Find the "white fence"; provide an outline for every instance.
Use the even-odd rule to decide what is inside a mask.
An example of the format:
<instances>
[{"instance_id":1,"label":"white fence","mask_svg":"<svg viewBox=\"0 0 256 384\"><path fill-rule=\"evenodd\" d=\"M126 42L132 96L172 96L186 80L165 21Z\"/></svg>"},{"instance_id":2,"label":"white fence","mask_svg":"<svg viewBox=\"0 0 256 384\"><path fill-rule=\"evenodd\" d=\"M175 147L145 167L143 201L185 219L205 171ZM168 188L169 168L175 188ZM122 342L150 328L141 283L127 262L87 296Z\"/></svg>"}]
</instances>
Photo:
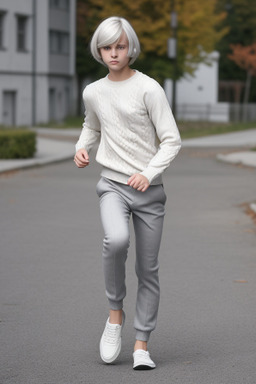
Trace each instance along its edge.
<instances>
[{"instance_id":1,"label":"white fence","mask_svg":"<svg viewBox=\"0 0 256 384\"><path fill-rule=\"evenodd\" d=\"M176 117L178 120L197 121L204 121L227 122L232 121L236 122L241 121L256 121L256 104L252 104L252 103L244 105L242 104L234 104L221 102L214 104L187 104L185 103L176 105Z\"/></svg>"},{"instance_id":2,"label":"white fence","mask_svg":"<svg viewBox=\"0 0 256 384\"><path fill-rule=\"evenodd\" d=\"M205 104L187 104L178 104L176 107L176 118L179 120L205 121L228 122L229 120L229 103Z\"/></svg>"},{"instance_id":3,"label":"white fence","mask_svg":"<svg viewBox=\"0 0 256 384\"><path fill-rule=\"evenodd\" d=\"M234 104L230 104L230 121L246 121L244 122L256 121L256 104L254 103L243 104L233 103Z\"/></svg>"}]
</instances>

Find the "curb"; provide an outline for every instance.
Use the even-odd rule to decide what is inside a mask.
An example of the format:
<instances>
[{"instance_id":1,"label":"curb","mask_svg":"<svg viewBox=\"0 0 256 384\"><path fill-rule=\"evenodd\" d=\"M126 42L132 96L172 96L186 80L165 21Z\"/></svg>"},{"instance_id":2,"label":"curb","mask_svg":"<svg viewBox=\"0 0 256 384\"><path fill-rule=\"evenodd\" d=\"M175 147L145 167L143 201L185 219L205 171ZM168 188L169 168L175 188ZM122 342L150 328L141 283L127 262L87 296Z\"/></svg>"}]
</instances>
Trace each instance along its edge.
<instances>
[{"instance_id":1,"label":"curb","mask_svg":"<svg viewBox=\"0 0 256 384\"><path fill-rule=\"evenodd\" d=\"M58 156L45 159L31 159L20 161L16 164L14 163L7 164L0 167L0 174L7 172L25 169L42 166L56 163L72 159L74 155L75 154L69 154L71 155L62 156ZM13 160L16 161L18 160Z\"/></svg>"},{"instance_id":2,"label":"curb","mask_svg":"<svg viewBox=\"0 0 256 384\"><path fill-rule=\"evenodd\" d=\"M252 151L246 151L242 152L236 152L225 155L223 154L219 154L216 156L217 160L235 165L240 165L240 164L251 167L256 167L256 152Z\"/></svg>"},{"instance_id":3,"label":"curb","mask_svg":"<svg viewBox=\"0 0 256 384\"><path fill-rule=\"evenodd\" d=\"M26 159L20 159L0 160L0 174L7 172L24 169L41 166L47 165L67 160L72 159L74 155L74 145L73 143L54 140L37 137L37 150L36 154L34 158Z\"/></svg>"},{"instance_id":4,"label":"curb","mask_svg":"<svg viewBox=\"0 0 256 384\"><path fill-rule=\"evenodd\" d=\"M252 203L250 204L250 208L256 215L256 203Z\"/></svg>"}]
</instances>

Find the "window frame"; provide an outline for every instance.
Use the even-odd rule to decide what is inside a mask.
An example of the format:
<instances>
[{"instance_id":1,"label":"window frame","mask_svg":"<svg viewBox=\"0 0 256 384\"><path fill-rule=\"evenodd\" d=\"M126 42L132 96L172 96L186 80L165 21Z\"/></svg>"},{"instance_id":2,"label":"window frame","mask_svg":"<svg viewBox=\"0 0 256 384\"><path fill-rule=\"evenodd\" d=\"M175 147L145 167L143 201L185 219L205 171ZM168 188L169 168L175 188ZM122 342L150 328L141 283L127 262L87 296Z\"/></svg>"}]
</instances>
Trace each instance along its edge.
<instances>
[{"instance_id":1,"label":"window frame","mask_svg":"<svg viewBox=\"0 0 256 384\"><path fill-rule=\"evenodd\" d=\"M59 55L69 56L70 54L70 33L57 30L51 29L49 31L49 48L50 54Z\"/></svg>"},{"instance_id":2,"label":"window frame","mask_svg":"<svg viewBox=\"0 0 256 384\"><path fill-rule=\"evenodd\" d=\"M4 40L5 36L5 23L6 11L2 10L0 10L0 50L5 50Z\"/></svg>"},{"instance_id":3,"label":"window frame","mask_svg":"<svg viewBox=\"0 0 256 384\"><path fill-rule=\"evenodd\" d=\"M27 46L28 42L27 40L28 36L28 21L29 17L27 15L17 14L16 17L16 48L18 52L28 52ZM23 25L19 23L21 22L24 24Z\"/></svg>"},{"instance_id":4,"label":"window frame","mask_svg":"<svg viewBox=\"0 0 256 384\"><path fill-rule=\"evenodd\" d=\"M70 0L49 0L49 6L51 9L55 9L67 11L68 12L70 8Z\"/></svg>"}]
</instances>

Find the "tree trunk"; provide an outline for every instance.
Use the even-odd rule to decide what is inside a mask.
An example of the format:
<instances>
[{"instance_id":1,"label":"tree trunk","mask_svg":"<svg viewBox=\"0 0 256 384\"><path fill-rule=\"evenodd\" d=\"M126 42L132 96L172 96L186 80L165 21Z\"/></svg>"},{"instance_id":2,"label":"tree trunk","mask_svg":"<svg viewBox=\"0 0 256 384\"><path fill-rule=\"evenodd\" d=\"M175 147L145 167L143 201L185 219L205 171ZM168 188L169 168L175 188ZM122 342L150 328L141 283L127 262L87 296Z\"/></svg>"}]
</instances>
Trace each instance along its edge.
<instances>
[{"instance_id":1,"label":"tree trunk","mask_svg":"<svg viewBox=\"0 0 256 384\"><path fill-rule=\"evenodd\" d=\"M251 71L247 71L247 75L246 79L245 90L243 104L243 121L246 122L247 120L247 107L249 100L250 91L252 75Z\"/></svg>"}]
</instances>

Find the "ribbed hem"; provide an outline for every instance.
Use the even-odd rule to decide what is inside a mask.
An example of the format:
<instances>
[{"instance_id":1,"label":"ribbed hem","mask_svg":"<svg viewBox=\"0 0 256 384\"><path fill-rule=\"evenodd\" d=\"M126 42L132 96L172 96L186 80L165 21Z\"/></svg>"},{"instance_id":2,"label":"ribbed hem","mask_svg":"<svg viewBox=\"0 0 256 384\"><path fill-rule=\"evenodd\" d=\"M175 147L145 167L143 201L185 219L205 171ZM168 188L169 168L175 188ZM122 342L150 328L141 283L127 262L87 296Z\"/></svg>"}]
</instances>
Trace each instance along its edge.
<instances>
[{"instance_id":1,"label":"ribbed hem","mask_svg":"<svg viewBox=\"0 0 256 384\"><path fill-rule=\"evenodd\" d=\"M141 331L137 330L136 333L136 340L145 341L147 342L148 341L150 337L150 333L152 332L148 331Z\"/></svg>"},{"instance_id":2,"label":"ribbed hem","mask_svg":"<svg viewBox=\"0 0 256 384\"><path fill-rule=\"evenodd\" d=\"M122 299L121 301L115 301L108 299L110 308L112 310L121 310L123 307L123 303Z\"/></svg>"},{"instance_id":3,"label":"ribbed hem","mask_svg":"<svg viewBox=\"0 0 256 384\"><path fill-rule=\"evenodd\" d=\"M127 186L127 182L130 176L116 171L110 169L105 167L104 166L101 172L101 176L114 181L118 182L122 184L126 184Z\"/></svg>"},{"instance_id":4,"label":"ribbed hem","mask_svg":"<svg viewBox=\"0 0 256 384\"><path fill-rule=\"evenodd\" d=\"M131 176L115 171L110 169L106 167L103 167L101 172L101 176L114 181L118 182L122 184L126 184L127 186L127 182L130 177ZM156 185L163 184L162 175L159 175L158 177L153 180L150 184L151 185ZM143 174L143 172L140 173Z\"/></svg>"}]
</instances>

